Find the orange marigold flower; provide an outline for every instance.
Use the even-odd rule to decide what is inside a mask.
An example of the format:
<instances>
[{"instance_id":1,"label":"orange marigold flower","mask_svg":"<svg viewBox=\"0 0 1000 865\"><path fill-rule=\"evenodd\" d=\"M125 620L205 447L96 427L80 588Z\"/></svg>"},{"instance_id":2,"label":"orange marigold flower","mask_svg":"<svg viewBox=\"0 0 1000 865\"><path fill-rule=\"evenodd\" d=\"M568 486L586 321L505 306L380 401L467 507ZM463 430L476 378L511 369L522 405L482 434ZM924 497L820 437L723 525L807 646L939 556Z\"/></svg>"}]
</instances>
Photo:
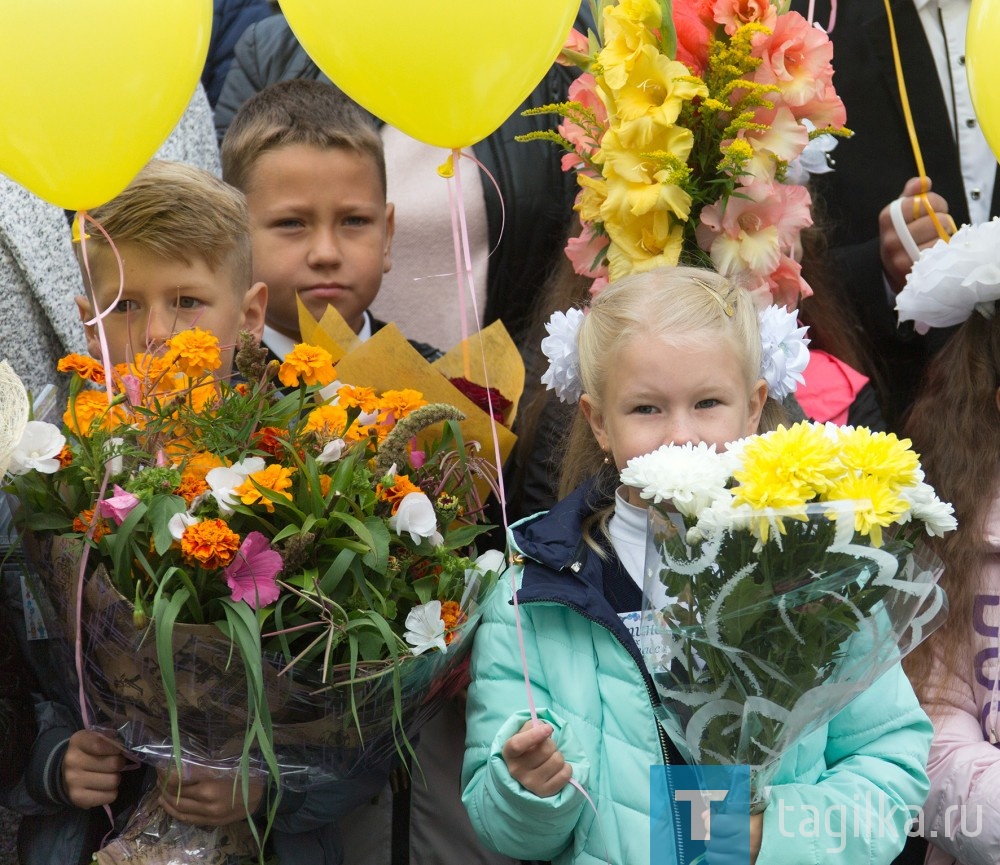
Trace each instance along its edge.
<instances>
[{"instance_id":1,"label":"orange marigold flower","mask_svg":"<svg viewBox=\"0 0 1000 865\"><path fill-rule=\"evenodd\" d=\"M61 468L65 468L72 464L73 460L73 454L72 450L68 444L65 444L57 456Z\"/></svg>"},{"instance_id":2,"label":"orange marigold flower","mask_svg":"<svg viewBox=\"0 0 1000 865\"><path fill-rule=\"evenodd\" d=\"M287 387L294 387L300 384L311 385L317 384L326 385L334 381L335 373L332 356L326 350L316 346L300 343L293 348L287 355L279 370L279 380Z\"/></svg>"},{"instance_id":3,"label":"orange marigold flower","mask_svg":"<svg viewBox=\"0 0 1000 865\"><path fill-rule=\"evenodd\" d=\"M105 384L106 378L104 368L98 361L91 357L73 353L62 358L58 361L57 368L59 372L67 372L74 373L86 380L101 385Z\"/></svg>"},{"instance_id":4,"label":"orange marigold flower","mask_svg":"<svg viewBox=\"0 0 1000 865\"><path fill-rule=\"evenodd\" d=\"M329 493L332 483L332 478L328 475L322 473L319 477L321 495L325 498Z\"/></svg>"},{"instance_id":5,"label":"orange marigold flower","mask_svg":"<svg viewBox=\"0 0 1000 865\"><path fill-rule=\"evenodd\" d=\"M250 395L250 388L248 384L244 382L239 382L233 386L233 390L239 395L244 397Z\"/></svg>"},{"instance_id":6,"label":"orange marigold flower","mask_svg":"<svg viewBox=\"0 0 1000 865\"><path fill-rule=\"evenodd\" d=\"M419 408L428 404L422 393L413 389L402 389L384 391L379 401L379 410L397 421Z\"/></svg>"},{"instance_id":7,"label":"orange marigold flower","mask_svg":"<svg viewBox=\"0 0 1000 865\"><path fill-rule=\"evenodd\" d=\"M315 432L325 437L333 437L342 435L347 425L347 412L341 405L321 405L308 414L304 428L304 432Z\"/></svg>"},{"instance_id":8,"label":"orange marigold flower","mask_svg":"<svg viewBox=\"0 0 1000 865\"><path fill-rule=\"evenodd\" d=\"M370 387L358 387L350 385L345 385L338 389L338 403L345 408L358 407L362 412L371 413L377 412L380 406L378 397L374 389Z\"/></svg>"},{"instance_id":9,"label":"orange marigold flower","mask_svg":"<svg viewBox=\"0 0 1000 865\"><path fill-rule=\"evenodd\" d=\"M109 412L109 406L107 394L103 392L94 390L85 390L71 398L63 418L63 422L70 431L79 436L89 437L95 425L107 429L112 427L120 416L117 411Z\"/></svg>"},{"instance_id":10,"label":"orange marigold flower","mask_svg":"<svg viewBox=\"0 0 1000 865\"><path fill-rule=\"evenodd\" d=\"M95 513L94 509L85 509L73 520L73 530L82 534L86 534L95 520ZM97 518L92 537L95 542L99 541L110 531L110 527L106 521L102 518Z\"/></svg>"},{"instance_id":11,"label":"orange marigold flower","mask_svg":"<svg viewBox=\"0 0 1000 865\"><path fill-rule=\"evenodd\" d=\"M457 634L456 629L465 621L466 617L462 611L458 602L454 601L443 601L441 608L441 617L445 625L445 639L446 645L450 644Z\"/></svg>"},{"instance_id":12,"label":"orange marigold flower","mask_svg":"<svg viewBox=\"0 0 1000 865\"><path fill-rule=\"evenodd\" d=\"M183 498L189 505L200 495L206 492L209 488L207 481L203 478L197 478L186 476L182 476L181 482L175 490L176 494Z\"/></svg>"},{"instance_id":13,"label":"orange marigold flower","mask_svg":"<svg viewBox=\"0 0 1000 865\"><path fill-rule=\"evenodd\" d=\"M227 566L232 562L239 548L241 537L231 530L223 519L207 519L191 525L186 528L182 536L181 543L182 554L189 563L211 570Z\"/></svg>"},{"instance_id":14,"label":"orange marigold flower","mask_svg":"<svg viewBox=\"0 0 1000 865\"><path fill-rule=\"evenodd\" d=\"M287 440L287 436L284 431L276 427L264 427L257 431L253 437L253 447L268 454L275 460L281 460L286 454L285 444Z\"/></svg>"},{"instance_id":15,"label":"orange marigold flower","mask_svg":"<svg viewBox=\"0 0 1000 865\"><path fill-rule=\"evenodd\" d=\"M394 515L398 508L399 504L406 495L416 492L423 492L420 488L412 483L408 475L395 475L393 486L385 487L382 483L378 483L376 487L376 494L379 499L392 503L392 512Z\"/></svg>"},{"instance_id":16,"label":"orange marigold flower","mask_svg":"<svg viewBox=\"0 0 1000 865\"><path fill-rule=\"evenodd\" d=\"M297 469L287 468L274 463L261 471L250 474L244 482L234 490L234 494L240 497L242 502L247 505L251 505L262 502L270 513L274 511L274 505L272 501L264 497L255 486L253 482L291 501L292 495L286 491L292 486L291 476Z\"/></svg>"},{"instance_id":17,"label":"orange marigold flower","mask_svg":"<svg viewBox=\"0 0 1000 865\"><path fill-rule=\"evenodd\" d=\"M218 369L221 365L221 356L218 339L211 332L195 327L177 334L167 340L167 352L164 360L174 365L183 373L193 378L199 378Z\"/></svg>"}]
</instances>

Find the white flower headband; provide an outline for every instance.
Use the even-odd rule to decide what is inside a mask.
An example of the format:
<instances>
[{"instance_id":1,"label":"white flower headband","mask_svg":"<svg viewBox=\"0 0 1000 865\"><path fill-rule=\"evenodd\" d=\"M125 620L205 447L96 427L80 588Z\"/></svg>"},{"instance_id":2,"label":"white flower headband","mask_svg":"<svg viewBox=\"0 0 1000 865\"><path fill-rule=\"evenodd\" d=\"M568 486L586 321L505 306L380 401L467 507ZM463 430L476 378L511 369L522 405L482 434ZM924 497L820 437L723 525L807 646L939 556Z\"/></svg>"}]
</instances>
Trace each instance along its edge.
<instances>
[{"instance_id":1,"label":"white flower headband","mask_svg":"<svg viewBox=\"0 0 1000 865\"><path fill-rule=\"evenodd\" d=\"M975 311L987 318L993 317L1000 294L1000 265L997 260L997 251L1000 247L1000 219L994 217L992 221L976 225L964 225L951 237L950 242L939 240L920 254L909 273L904 287L895 300L899 321L914 321L917 332L925 333L932 327L941 328L964 323Z\"/></svg>"},{"instance_id":2,"label":"white flower headband","mask_svg":"<svg viewBox=\"0 0 1000 865\"><path fill-rule=\"evenodd\" d=\"M758 313L762 345L760 377L766 382L769 396L780 401L796 390L798 384L804 382L803 374L809 359L807 327L799 327L796 314L788 311L782 306L772 305ZM579 309L571 309L567 312L555 311L546 324L548 335L542 340L541 349L550 362L540 381L564 403L576 404L583 392L579 366L578 335L586 312Z\"/></svg>"}]
</instances>

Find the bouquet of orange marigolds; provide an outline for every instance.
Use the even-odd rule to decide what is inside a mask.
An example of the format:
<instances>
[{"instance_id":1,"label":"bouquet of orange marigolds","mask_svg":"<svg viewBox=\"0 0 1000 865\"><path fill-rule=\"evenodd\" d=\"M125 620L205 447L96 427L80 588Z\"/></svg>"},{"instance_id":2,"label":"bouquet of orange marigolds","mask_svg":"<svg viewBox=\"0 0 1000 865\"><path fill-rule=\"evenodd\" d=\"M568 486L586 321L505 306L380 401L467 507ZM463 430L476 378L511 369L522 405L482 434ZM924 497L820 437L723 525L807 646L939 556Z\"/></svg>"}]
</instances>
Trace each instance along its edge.
<instances>
[{"instance_id":1,"label":"bouquet of orange marigolds","mask_svg":"<svg viewBox=\"0 0 1000 865\"><path fill-rule=\"evenodd\" d=\"M239 384L219 379L220 351L214 336L197 329L173 336L162 355L142 355L109 371L87 357L67 356L59 368L73 377L63 428L31 422L12 461L10 490L19 498L18 526L44 567L43 579L69 633L79 635L83 685L94 721L113 728L130 750L145 762L198 761L242 775L267 773L274 789L351 777L387 762L441 700L461 687L479 603L503 557L475 559L474 541L485 529L479 489L496 471L461 434L461 414L449 405L427 403L416 390L376 391L338 383L330 355L321 348L299 344L280 365L244 335L236 356Z\"/></svg>"},{"instance_id":2,"label":"bouquet of orange marigolds","mask_svg":"<svg viewBox=\"0 0 1000 865\"><path fill-rule=\"evenodd\" d=\"M561 61L584 70L569 90L570 101L533 110L560 114L563 119L557 132L534 133L524 139L548 138L567 150L563 170L576 170L580 188L575 207L583 224L582 233L568 242L566 251L577 272L595 280L594 289L628 274L677 263L682 255L728 276L741 274L751 287L769 291L774 303L795 307L800 294L811 295L795 257L800 231L811 224L810 197L798 176L812 157L814 169L823 170L832 135L847 135L845 109L833 86L832 45L827 35L779 0L591 0L598 32L570 34Z\"/></svg>"}]
</instances>

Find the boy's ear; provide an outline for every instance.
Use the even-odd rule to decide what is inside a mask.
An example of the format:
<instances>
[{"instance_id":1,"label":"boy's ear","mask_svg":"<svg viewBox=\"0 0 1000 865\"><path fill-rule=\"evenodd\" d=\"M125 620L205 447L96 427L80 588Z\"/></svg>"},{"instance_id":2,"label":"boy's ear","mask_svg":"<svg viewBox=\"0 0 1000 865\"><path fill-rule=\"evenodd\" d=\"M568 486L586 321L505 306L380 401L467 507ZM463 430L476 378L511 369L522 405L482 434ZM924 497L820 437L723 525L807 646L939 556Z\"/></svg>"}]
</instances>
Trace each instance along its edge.
<instances>
[{"instance_id":1,"label":"boy's ear","mask_svg":"<svg viewBox=\"0 0 1000 865\"><path fill-rule=\"evenodd\" d=\"M248 331L258 343L262 340L266 315L267 295L267 285L262 282L255 282L245 294L242 305L240 329Z\"/></svg>"},{"instance_id":2,"label":"boy's ear","mask_svg":"<svg viewBox=\"0 0 1000 865\"><path fill-rule=\"evenodd\" d=\"M602 413L597 407L588 394L584 393L580 399L580 408L602 450L608 451L610 447L610 442Z\"/></svg>"},{"instance_id":3,"label":"boy's ear","mask_svg":"<svg viewBox=\"0 0 1000 865\"><path fill-rule=\"evenodd\" d=\"M388 202L386 205L385 230L385 236L383 262L383 273L388 273L391 269L392 264L391 257L391 248L394 231L394 205Z\"/></svg>"},{"instance_id":4,"label":"boy's ear","mask_svg":"<svg viewBox=\"0 0 1000 865\"><path fill-rule=\"evenodd\" d=\"M92 319L94 315L92 305L89 299L82 295L76 295L75 300L79 316L84 328L88 351L91 356L96 359L102 359L99 337L96 325L90 325L86 323Z\"/></svg>"},{"instance_id":5,"label":"boy's ear","mask_svg":"<svg viewBox=\"0 0 1000 865\"><path fill-rule=\"evenodd\" d=\"M767 383L762 379L759 378L751 392L748 410L748 421L746 435L752 435L757 433L763 408L766 402L768 395Z\"/></svg>"}]
</instances>

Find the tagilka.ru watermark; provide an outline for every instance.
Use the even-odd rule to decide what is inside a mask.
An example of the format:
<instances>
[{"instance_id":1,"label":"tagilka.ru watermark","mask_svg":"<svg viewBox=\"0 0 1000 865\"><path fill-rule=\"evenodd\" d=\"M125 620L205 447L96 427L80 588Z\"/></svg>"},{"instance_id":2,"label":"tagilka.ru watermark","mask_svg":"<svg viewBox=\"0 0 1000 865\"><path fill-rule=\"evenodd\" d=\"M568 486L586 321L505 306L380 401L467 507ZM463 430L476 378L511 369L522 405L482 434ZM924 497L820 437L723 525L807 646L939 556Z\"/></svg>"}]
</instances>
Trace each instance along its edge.
<instances>
[{"instance_id":1,"label":"tagilka.ru watermark","mask_svg":"<svg viewBox=\"0 0 1000 865\"><path fill-rule=\"evenodd\" d=\"M653 766L650 775L651 811L650 832L652 863L696 860L703 856L709 861L717 857L730 861L748 861L750 852L750 772L747 766ZM784 801L779 794L773 796L767 806L777 819L768 821L782 838L815 840L831 855L845 851L849 839L889 838L902 843L904 834L933 838L945 835L975 837L983 831L982 807L949 806L942 817L943 831L927 825L922 807L899 805L881 790L855 794L850 804L842 803L821 808L797 801Z\"/></svg>"}]
</instances>

